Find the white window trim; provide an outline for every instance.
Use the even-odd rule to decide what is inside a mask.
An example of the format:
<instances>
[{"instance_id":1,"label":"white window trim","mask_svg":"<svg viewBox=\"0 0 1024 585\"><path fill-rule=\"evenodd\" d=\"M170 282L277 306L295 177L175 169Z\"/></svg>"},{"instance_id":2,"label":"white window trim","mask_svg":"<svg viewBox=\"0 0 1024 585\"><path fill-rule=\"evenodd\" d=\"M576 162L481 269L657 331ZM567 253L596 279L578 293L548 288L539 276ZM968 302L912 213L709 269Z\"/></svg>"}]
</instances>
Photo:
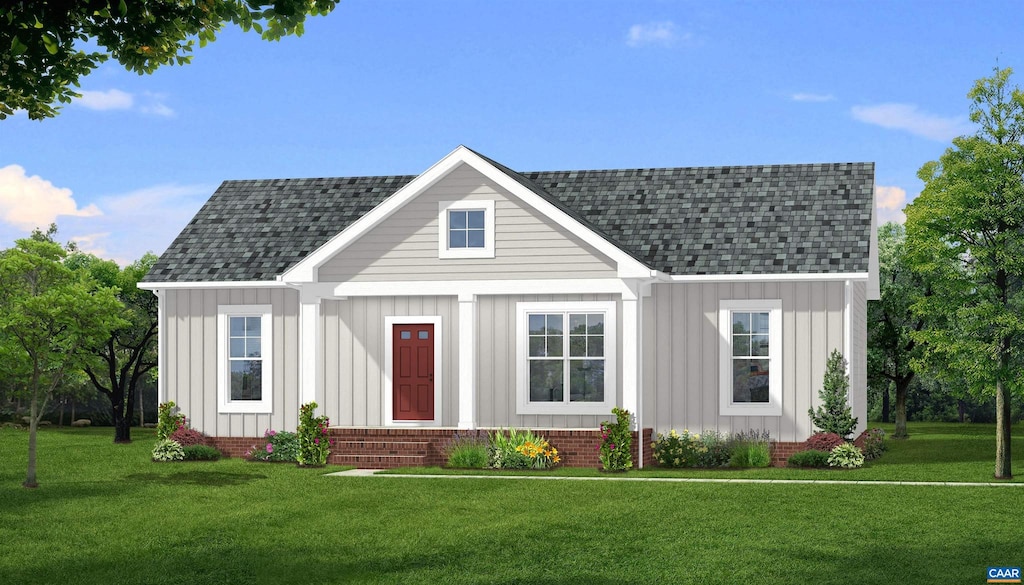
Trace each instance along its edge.
<instances>
[{"instance_id":1,"label":"white window trim","mask_svg":"<svg viewBox=\"0 0 1024 585\"><path fill-rule=\"evenodd\" d=\"M385 346L383 399L384 425L396 427L425 427L440 426L442 422L442 375L443 371L442 340L442 318L438 315L430 316L385 316L384 333ZM393 326L406 324L432 324L434 329L434 420L393 420L393 391L394 345Z\"/></svg>"},{"instance_id":2,"label":"white window trim","mask_svg":"<svg viewBox=\"0 0 1024 585\"><path fill-rule=\"evenodd\" d=\"M273 413L273 357L272 305L219 305L217 319L217 379L218 413ZM228 350L229 318L235 316L261 317L261 356L263 367L261 400L230 401L230 367Z\"/></svg>"},{"instance_id":3,"label":"white window trim","mask_svg":"<svg viewBox=\"0 0 1024 585\"><path fill-rule=\"evenodd\" d=\"M494 200L461 200L457 201L439 201L438 227L438 253L440 259L465 258L495 258L494 234L495 220L494 216L495 204ZM479 211L484 210L484 232L485 240L483 248L449 249L448 211Z\"/></svg>"},{"instance_id":4,"label":"white window trim","mask_svg":"<svg viewBox=\"0 0 1024 585\"><path fill-rule=\"evenodd\" d=\"M759 299L757 300L721 300L719 304L720 367L720 416L782 416L782 299ZM733 366L732 345L732 311L756 311L769 313L769 402L761 404L747 403L734 403L732 381Z\"/></svg>"},{"instance_id":5,"label":"white window trim","mask_svg":"<svg viewBox=\"0 0 1024 585\"><path fill-rule=\"evenodd\" d=\"M517 314L517 374L516 383L517 405L516 414L579 415L593 414L608 415L614 406L618 391L616 366L618 341L616 325L617 321L615 301L585 301L583 302L520 302L516 304ZM543 312L566 312L593 313L601 312L605 314L604 336L605 340L605 400L601 402L584 402L542 403L529 401L529 361L528 357L529 337L528 314ZM565 388L566 394L570 390Z\"/></svg>"}]
</instances>

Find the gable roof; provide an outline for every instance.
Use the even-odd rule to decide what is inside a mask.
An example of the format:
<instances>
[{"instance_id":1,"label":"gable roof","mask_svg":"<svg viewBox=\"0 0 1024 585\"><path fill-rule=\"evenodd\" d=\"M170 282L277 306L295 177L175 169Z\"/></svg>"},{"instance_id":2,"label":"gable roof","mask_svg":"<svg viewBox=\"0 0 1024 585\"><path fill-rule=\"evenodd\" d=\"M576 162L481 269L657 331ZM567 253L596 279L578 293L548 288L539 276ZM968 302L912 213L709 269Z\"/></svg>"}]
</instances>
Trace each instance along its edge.
<instances>
[{"instance_id":1,"label":"gable roof","mask_svg":"<svg viewBox=\"0 0 1024 585\"><path fill-rule=\"evenodd\" d=\"M868 273L874 180L874 163L842 163L790 165L531 172L517 172L477 154L512 179L652 269L674 275L828 273ZM414 180L415 176L225 181L178 236L147 276L146 282L270 281L285 272Z\"/></svg>"}]
</instances>

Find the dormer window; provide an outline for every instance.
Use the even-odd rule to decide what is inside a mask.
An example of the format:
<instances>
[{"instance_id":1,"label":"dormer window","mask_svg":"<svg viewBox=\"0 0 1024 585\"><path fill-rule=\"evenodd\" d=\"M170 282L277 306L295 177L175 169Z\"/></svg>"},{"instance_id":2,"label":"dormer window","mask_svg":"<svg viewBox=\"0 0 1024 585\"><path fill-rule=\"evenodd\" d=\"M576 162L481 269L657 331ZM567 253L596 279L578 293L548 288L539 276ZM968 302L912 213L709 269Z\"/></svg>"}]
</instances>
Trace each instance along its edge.
<instances>
[{"instance_id":1,"label":"dormer window","mask_svg":"<svg viewBox=\"0 0 1024 585\"><path fill-rule=\"evenodd\" d=\"M439 203L439 258L494 258L494 200L469 201L448 201Z\"/></svg>"}]
</instances>

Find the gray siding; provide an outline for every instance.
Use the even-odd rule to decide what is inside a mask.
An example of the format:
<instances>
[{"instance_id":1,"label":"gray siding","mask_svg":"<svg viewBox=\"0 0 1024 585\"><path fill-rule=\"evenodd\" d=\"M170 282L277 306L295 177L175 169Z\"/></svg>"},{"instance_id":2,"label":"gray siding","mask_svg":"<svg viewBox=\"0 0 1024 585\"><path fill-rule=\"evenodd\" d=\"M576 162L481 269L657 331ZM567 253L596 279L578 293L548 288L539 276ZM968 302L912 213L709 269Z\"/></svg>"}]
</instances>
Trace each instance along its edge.
<instances>
[{"instance_id":1,"label":"gray siding","mask_svg":"<svg viewBox=\"0 0 1024 585\"><path fill-rule=\"evenodd\" d=\"M582 428L596 428L602 420L610 419L610 410L608 415L516 415L516 347L517 302L613 301L618 301L617 295L591 295L535 295L479 297L477 311L477 368L476 373L477 395L477 423L483 427ZM616 356L616 403L621 403L622 369L621 363L622 349L621 332L622 328L621 301L616 308L618 338Z\"/></svg>"},{"instance_id":2,"label":"gray siding","mask_svg":"<svg viewBox=\"0 0 1024 585\"><path fill-rule=\"evenodd\" d=\"M818 402L817 393L822 381L826 360L832 349L843 350L845 291L845 282L759 283L658 284L653 286L652 297L645 299L648 333L644 356L645 390L645 423L664 433L672 429L697 431L709 429L732 433L750 429L766 429L777 441L802 441L813 431L806 411ZM718 319L719 301L725 299L762 299L782 299L783 346L782 351L783 412L781 417L719 416L719 336Z\"/></svg>"},{"instance_id":3,"label":"gray siding","mask_svg":"<svg viewBox=\"0 0 1024 585\"><path fill-rule=\"evenodd\" d=\"M189 419L191 426L211 436L232 437L257 437L269 429L295 431L298 420L298 295L296 291L284 289L167 289L164 294L164 334L165 338L164 357L165 371L159 372L164 380L166 400L175 402ZM268 304L273 306L273 414L219 414L217 406L217 305L242 305L246 304Z\"/></svg>"},{"instance_id":4,"label":"gray siding","mask_svg":"<svg viewBox=\"0 0 1024 585\"><path fill-rule=\"evenodd\" d=\"M347 300L325 300L321 309L324 354L322 362L324 386L323 407L334 426L383 426L385 422L384 404L385 380L385 316L441 316L442 369L441 382L442 405L434 405L440 413L442 426L456 426L458 421L458 303L456 297L354 297Z\"/></svg>"},{"instance_id":5,"label":"gray siding","mask_svg":"<svg viewBox=\"0 0 1024 585\"><path fill-rule=\"evenodd\" d=\"M616 268L613 262L547 218L542 216L473 169L463 165L456 169L319 268L320 282L426 280L457 280L615 277ZM438 259L438 204L442 201L475 200L495 200L495 257L488 259Z\"/></svg>"},{"instance_id":6,"label":"gray siding","mask_svg":"<svg viewBox=\"0 0 1024 585\"><path fill-rule=\"evenodd\" d=\"M857 435L867 428L867 292L867 282L852 282L851 293L850 340L851 344L850 355L850 379L851 405L853 414L858 420Z\"/></svg>"}]
</instances>

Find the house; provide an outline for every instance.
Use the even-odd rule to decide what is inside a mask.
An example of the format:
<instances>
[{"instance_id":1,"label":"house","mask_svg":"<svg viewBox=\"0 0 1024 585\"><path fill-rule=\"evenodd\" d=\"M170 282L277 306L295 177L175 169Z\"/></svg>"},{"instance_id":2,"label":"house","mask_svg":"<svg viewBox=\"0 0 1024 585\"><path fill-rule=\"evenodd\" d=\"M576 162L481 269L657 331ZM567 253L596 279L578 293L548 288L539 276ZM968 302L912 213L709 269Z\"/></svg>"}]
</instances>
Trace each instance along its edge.
<instances>
[{"instance_id":1,"label":"house","mask_svg":"<svg viewBox=\"0 0 1024 585\"><path fill-rule=\"evenodd\" d=\"M781 447L803 441L813 432L807 411L816 404L828 354L838 348L849 361L852 409L863 430L866 419L866 303L878 295L872 163L535 172L518 173L461 145L420 175L224 182L151 269L143 285L159 296L159 400L177 402L195 427L235 454L255 444L266 429L295 430L300 404L316 400L343 445L332 461L377 466L439 461L439 444L456 429L531 428L546 433L568 464L593 465L600 423L616 405L634 412L640 460L650 462L649 437L672 429L767 430Z\"/></svg>"}]
</instances>

